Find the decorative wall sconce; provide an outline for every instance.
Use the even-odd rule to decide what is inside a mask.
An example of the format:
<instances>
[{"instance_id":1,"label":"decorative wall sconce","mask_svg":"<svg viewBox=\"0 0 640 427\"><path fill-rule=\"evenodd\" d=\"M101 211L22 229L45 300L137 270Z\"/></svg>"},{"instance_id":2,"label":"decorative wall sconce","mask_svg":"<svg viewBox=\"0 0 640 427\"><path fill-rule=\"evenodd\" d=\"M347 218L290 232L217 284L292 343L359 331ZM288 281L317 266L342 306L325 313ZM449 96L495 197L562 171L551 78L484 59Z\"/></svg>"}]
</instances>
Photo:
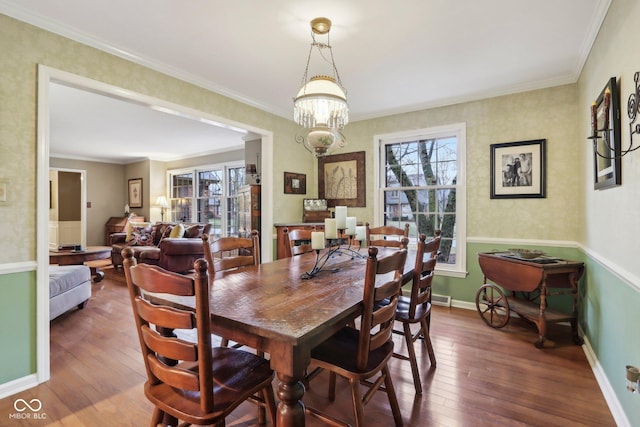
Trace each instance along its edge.
<instances>
[{"instance_id":1,"label":"decorative wall sconce","mask_svg":"<svg viewBox=\"0 0 640 427\"><path fill-rule=\"evenodd\" d=\"M623 151L621 155L623 156L629 152L637 150L640 146L633 147L633 136L640 134L640 124L634 124L638 117L638 113L640 102L640 72L636 72L634 75L634 79L635 87L634 92L630 94L627 107L628 111L628 116L630 121L629 126L630 136L629 134L630 141L628 149Z\"/></svg>"},{"instance_id":2,"label":"decorative wall sconce","mask_svg":"<svg viewBox=\"0 0 640 427\"><path fill-rule=\"evenodd\" d=\"M616 130L616 126L619 126L619 104L615 83L615 78L611 78L614 82L613 85L608 84L603 93L592 105L591 110L591 119L592 135L588 138L593 141L594 153L598 156L604 159L617 159L621 158L627 154L640 148L640 144L634 145L633 139L634 135L640 134L640 123L635 124L638 117L638 113L640 105L640 72L634 73L634 80L635 86L634 91L630 94L627 105L627 112L629 119L629 144L627 148L622 150L620 140L620 129Z\"/></svg>"}]
</instances>

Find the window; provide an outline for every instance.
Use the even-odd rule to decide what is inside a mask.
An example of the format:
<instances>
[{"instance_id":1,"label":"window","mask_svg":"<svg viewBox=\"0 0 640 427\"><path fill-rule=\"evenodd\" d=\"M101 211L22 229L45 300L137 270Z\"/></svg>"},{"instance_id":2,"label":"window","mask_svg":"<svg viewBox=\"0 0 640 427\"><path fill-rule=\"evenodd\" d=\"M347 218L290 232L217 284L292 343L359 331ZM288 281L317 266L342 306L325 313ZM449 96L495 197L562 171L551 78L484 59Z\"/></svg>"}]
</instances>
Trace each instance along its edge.
<instances>
[{"instance_id":1,"label":"window","mask_svg":"<svg viewBox=\"0 0 640 427\"><path fill-rule=\"evenodd\" d=\"M192 170L169 171L170 187L170 219L173 221L211 223L211 234L218 237L238 234L237 220L238 216L236 195L238 189L245 181L245 166L231 164L200 168Z\"/></svg>"},{"instance_id":2,"label":"window","mask_svg":"<svg viewBox=\"0 0 640 427\"><path fill-rule=\"evenodd\" d=\"M376 218L379 224L393 225L399 227L409 224L410 247L415 245L420 234L426 234L428 238L434 235L434 230L441 229L442 237L438 270L464 273L466 265L465 243L466 239L466 205L465 168L466 127L464 123L455 125L377 136L376 142L379 153L378 187L376 207Z\"/></svg>"}]
</instances>

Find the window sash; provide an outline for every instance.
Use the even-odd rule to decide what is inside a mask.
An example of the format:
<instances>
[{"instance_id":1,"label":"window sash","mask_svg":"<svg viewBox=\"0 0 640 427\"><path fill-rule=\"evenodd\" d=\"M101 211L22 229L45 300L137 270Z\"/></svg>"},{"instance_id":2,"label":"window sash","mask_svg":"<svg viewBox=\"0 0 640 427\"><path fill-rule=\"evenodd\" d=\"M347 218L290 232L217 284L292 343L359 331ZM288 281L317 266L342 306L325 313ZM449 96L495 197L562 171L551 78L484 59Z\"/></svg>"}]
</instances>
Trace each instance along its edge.
<instances>
[{"instance_id":1,"label":"window sash","mask_svg":"<svg viewBox=\"0 0 640 427\"><path fill-rule=\"evenodd\" d=\"M437 269L442 272L449 272L461 278L466 272L466 183L465 178L466 124L459 123L439 127L375 136L374 141L378 166L376 172L377 184L376 201L374 217L375 224L388 224L402 227L406 221L410 223L410 246L416 245L418 234L418 216L423 215L421 221L426 219L434 229L443 229L443 245L447 241L451 263L439 262ZM434 152L430 161L433 173L432 182L426 182L422 173L419 156L416 150L420 140L433 141L440 145L440 149ZM387 164L386 149L388 145L395 145L394 150L397 155L402 149L407 156L399 162L399 166L407 169L408 174L417 179L411 179L413 187L399 181L392 171L393 166ZM455 212L445 212L446 192L455 191ZM409 206L404 191L415 191L420 194L413 203L417 205L424 202L422 209ZM455 217L455 224L443 228L443 223L449 220ZM389 197L395 197L396 202L390 201ZM451 170L455 165L455 172Z\"/></svg>"}]
</instances>

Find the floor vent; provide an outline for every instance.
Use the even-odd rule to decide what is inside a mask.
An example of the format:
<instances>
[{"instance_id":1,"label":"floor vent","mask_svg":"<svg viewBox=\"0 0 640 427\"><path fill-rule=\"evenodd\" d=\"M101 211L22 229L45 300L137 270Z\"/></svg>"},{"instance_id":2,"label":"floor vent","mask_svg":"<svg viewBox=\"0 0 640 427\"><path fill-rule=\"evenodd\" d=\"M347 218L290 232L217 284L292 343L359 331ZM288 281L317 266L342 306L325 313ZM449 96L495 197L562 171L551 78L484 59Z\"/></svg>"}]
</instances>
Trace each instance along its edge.
<instances>
[{"instance_id":1,"label":"floor vent","mask_svg":"<svg viewBox=\"0 0 640 427\"><path fill-rule=\"evenodd\" d=\"M442 306L451 307L451 298L450 296L442 295L432 294L432 304L435 305Z\"/></svg>"}]
</instances>

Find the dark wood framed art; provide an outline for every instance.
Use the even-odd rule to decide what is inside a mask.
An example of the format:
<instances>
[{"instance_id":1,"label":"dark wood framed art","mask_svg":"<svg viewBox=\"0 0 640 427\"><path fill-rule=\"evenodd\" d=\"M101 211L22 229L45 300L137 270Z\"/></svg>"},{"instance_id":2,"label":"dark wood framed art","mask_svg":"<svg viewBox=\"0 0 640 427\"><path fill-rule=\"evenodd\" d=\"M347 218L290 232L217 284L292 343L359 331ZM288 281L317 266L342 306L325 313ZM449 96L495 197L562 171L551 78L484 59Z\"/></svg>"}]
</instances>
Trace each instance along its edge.
<instances>
[{"instance_id":1,"label":"dark wood framed art","mask_svg":"<svg viewBox=\"0 0 640 427\"><path fill-rule=\"evenodd\" d=\"M128 179L128 204L130 208L142 208L143 204L143 199L142 178L138 178L134 179Z\"/></svg>"},{"instance_id":2,"label":"dark wood framed art","mask_svg":"<svg viewBox=\"0 0 640 427\"><path fill-rule=\"evenodd\" d=\"M318 193L320 199L326 199L329 207L341 206L356 207L366 207L366 200L365 151L342 154L324 156L318 158Z\"/></svg>"},{"instance_id":3,"label":"dark wood framed art","mask_svg":"<svg viewBox=\"0 0 640 427\"><path fill-rule=\"evenodd\" d=\"M546 198L546 139L492 144L490 161L491 171L491 199L510 198Z\"/></svg>"},{"instance_id":4,"label":"dark wood framed art","mask_svg":"<svg viewBox=\"0 0 640 427\"><path fill-rule=\"evenodd\" d=\"M297 173L284 172L284 194L306 194L306 175Z\"/></svg>"},{"instance_id":5,"label":"dark wood framed art","mask_svg":"<svg viewBox=\"0 0 640 427\"><path fill-rule=\"evenodd\" d=\"M603 189L615 186L621 185L621 135L620 102L619 90L616 83L616 78L612 76L602 90L592 107L591 114L591 140L593 144L594 170L594 189Z\"/></svg>"}]
</instances>

